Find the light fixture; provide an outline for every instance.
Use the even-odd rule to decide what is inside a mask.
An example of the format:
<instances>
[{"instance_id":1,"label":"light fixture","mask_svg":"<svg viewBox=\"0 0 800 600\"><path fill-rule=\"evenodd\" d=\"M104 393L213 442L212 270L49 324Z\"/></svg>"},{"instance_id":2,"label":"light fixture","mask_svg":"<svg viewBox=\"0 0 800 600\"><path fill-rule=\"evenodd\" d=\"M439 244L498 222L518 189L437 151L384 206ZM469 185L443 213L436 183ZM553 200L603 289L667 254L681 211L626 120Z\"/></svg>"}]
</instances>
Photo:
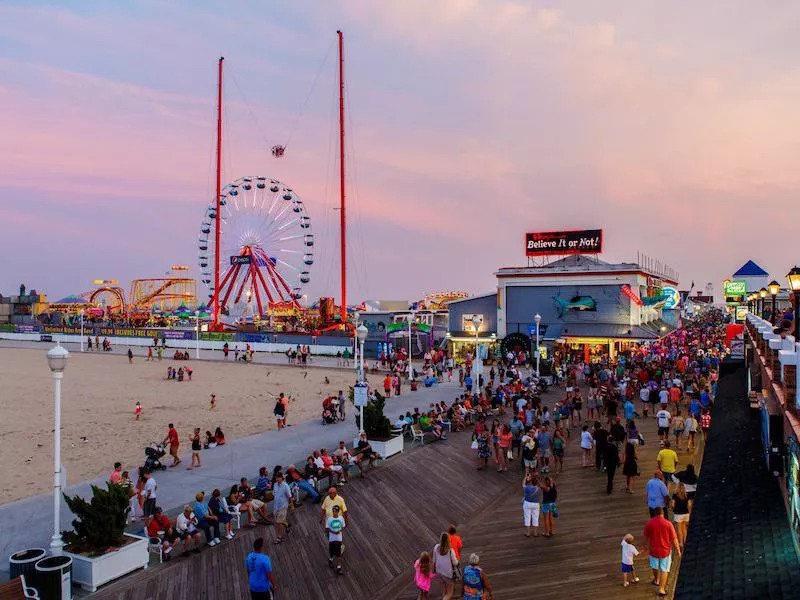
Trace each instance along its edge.
<instances>
[{"instance_id":1,"label":"light fixture","mask_svg":"<svg viewBox=\"0 0 800 600\"><path fill-rule=\"evenodd\" d=\"M480 326L482 322L482 318L478 315L476 313L472 318L472 322L474 329L476 333L479 331Z\"/></svg>"},{"instance_id":2,"label":"light fixture","mask_svg":"<svg viewBox=\"0 0 800 600\"><path fill-rule=\"evenodd\" d=\"M759 297L762 299L766 298L767 294L768 296L768 291L766 288L762 287L759 291Z\"/></svg>"},{"instance_id":3,"label":"light fixture","mask_svg":"<svg viewBox=\"0 0 800 600\"><path fill-rule=\"evenodd\" d=\"M786 276L789 283L790 289L795 292L800 291L800 267L794 266Z\"/></svg>"},{"instance_id":4,"label":"light fixture","mask_svg":"<svg viewBox=\"0 0 800 600\"><path fill-rule=\"evenodd\" d=\"M366 326L362 323L357 329L356 331L359 342L363 343L366 339L368 334L368 330Z\"/></svg>"},{"instance_id":5,"label":"light fixture","mask_svg":"<svg viewBox=\"0 0 800 600\"><path fill-rule=\"evenodd\" d=\"M47 359L50 370L55 373L60 373L64 371L69 357L69 352L57 342L56 346L47 352Z\"/></svg>"},{"instance_id":6,"label":"light fixture","mask_svg":"<svg viewBox=\"0 0 800 600\"><path fill-rule=\"evenodd\" d=\"M774 280L769 283L767 287L768 287L769 292L772 296L776 296L780 291L780 284L776 281Z\"/></svg>"}]
</instances>

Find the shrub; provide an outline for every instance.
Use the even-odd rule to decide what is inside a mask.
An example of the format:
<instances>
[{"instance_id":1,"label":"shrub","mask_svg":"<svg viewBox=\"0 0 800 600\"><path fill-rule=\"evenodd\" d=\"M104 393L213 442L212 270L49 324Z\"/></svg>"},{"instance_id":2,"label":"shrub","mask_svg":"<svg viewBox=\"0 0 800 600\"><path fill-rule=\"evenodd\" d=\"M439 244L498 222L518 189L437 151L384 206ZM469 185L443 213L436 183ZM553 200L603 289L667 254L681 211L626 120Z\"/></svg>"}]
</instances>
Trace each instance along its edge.
<instances>
[{"instance_id":1,"label":"shrub","mask_svg":"<svg viewBox=\"0 0 800 600\"><path fill-rule=\"evenodd\" d=\"M388 418L384 415L385 397L376 391L374 393L374 399L370 399L364 409L364 430L369 438L373 439L382 438L388 438L391 433L391 423ZM359 410L356 410L355 418L356 426L360 428L360 417ZM354 401L354 389L352 386L349 391L349 399L352 404Z\"/></svg>"},{"instance_id":2,"label":"shrub","mask_svg":"<svg viewBox=\"0 0 800 600\"><path fill-rule=\"evenodd\" d=\"M74 531L63 531L64 542L74 547L74 551L100 554L111 548L122 546L124 539L124 532L130 507L129 502L130 495L128 486L108 483L106 489L92 485L92 498L90 502L79 496L70 497L64 494L65 501L76 518L72 521Z\"/></svg>"}]
</instances>

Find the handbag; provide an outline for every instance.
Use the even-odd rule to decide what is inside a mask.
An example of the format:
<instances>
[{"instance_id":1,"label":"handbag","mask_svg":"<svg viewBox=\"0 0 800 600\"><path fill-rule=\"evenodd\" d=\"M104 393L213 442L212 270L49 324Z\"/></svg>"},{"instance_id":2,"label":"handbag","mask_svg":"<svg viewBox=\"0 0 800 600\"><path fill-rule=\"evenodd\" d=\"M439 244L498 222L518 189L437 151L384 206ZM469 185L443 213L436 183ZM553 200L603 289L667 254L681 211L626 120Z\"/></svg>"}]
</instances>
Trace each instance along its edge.
<instances>
[{"instance_id":1,"label":"handbag","mask_svg":"<svg viewBox=\"0 0 800 600\"><path fill-rule=\"evenodd\" d=\"M552 513L554 518L559 518L559 513L558 508L556 504L554 504L552 508Z\"/></svg>"},{"instance_id":2,"label":"handbag","mask_svg":"<svg viewBox=\"0 0 800 600\"><path fill-rule=\"evenodd\" d=\"M478 449L478 442L477 440L473 440L471 443L471 449L476 450Z\"/></svg>"},{"instance_id":3,"label":"handbag","mask_svg":"<svg viewBox=\"0 0 800 600\"><path fill-rule=\"evenodd\" d=\"M513 452L510 448L507 452L507 457L508 459L512 459L513 457Z\"/></svg>"}]
</instances>

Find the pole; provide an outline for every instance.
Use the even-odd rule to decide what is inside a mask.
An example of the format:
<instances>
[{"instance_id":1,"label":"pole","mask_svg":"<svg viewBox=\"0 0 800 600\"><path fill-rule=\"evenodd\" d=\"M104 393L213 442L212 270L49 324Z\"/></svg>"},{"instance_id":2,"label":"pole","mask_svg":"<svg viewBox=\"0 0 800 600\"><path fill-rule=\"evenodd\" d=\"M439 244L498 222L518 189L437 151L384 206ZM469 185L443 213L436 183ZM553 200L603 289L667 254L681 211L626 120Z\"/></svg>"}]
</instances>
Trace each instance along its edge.
<instances>
[{"instance_id":1,"label":"pole","mask_svg":"<svg viewBox=\"0 0 800 600\"><path fill-rule=\"evenodd\" d=\"M220 253L220 243L221 237L220 233L221 219L220 209L221 181L222 130L223 75L223 67L224 57L220 57L218 64L218 99L216 161L215 234L215 247L213 310L213 330L219 331L219 314L220 310L219 303Z\"/></svg>"},{"instance_id":2,"label":"pole","mask_svg":"<svg viewBox=\"0 0 800 600\"><path fill-rule=\"evenodd\" d=\"M777 294L773 294L772 296L771 317L771 323L773 326L776 325L776 315L775 317L776 309L776 300Z\"/></svg>"},{"instance_id":3,"label":"pole","mask_svg":"<svg viewBox=\"0 0 800 600\"><path fill-rule=\"evenodd\" d=\"M82 310L80 314L81 320L81 351L83 354L84 350L84 342L85 344L84 335L84 314Z\"/></svg>"},{"instance_id":4,"label":"pole","mask_svg":"<svg viewBox=\"0 0 800 600\"><path fill-rule=\"evenodd\" d=\"M408 359L408 377L409 381L413 380L413 369L411 360L412 354L412 323L414 314L412 311L409 318L409 337L408 348L409 352Z\"/></svg>"},{"instance_id":5,"label":"pole","mask_svg":"<svg viewBox=\"0 0 800 600\"><path fill-rule=\"evenodd\" d=\"M337 31L339 56L339 113L340 137L339 141L340 159L340 232L341 306L341 321L344 326L346 322L347 295L346 290L346 229L345 196L346 187L345 182L345 115L344 92L344 67L343 44L343 34L341 30Z\"/></svg>"},{"instance_id":6,"label":"pole","mask_svg":"<svg viewBox=\"0 0 800 600\"><path fill-rule=\"evenodd\" d=\"M798 309L798 306L800 306L800 291L794 291L794 308L793 313L794 327L794 331L795 343L800 339L800 320L797 313Z\"/></svg>"},{"instance_id":7,"label":"pole","mask_svg":"<svg viewBox=\"0 0 800 600\"><path fill-rule=\"evenodd\" d=\"M359 344L360 348L359 357L359 383L364 384L364 341L360 341ZM360 433L364 433L364 407L362 404L359 408L360 413L360 417L359 421L360 425Z\"/></svg>"},{"instance_id":8,"label":"pole","mask_svg":"<svg viewBox=\"0 0 800 600\"><path fill-rule=\"evenodd\" d=\"M196 315L196 358L200 360L200 343L199 345L200 337L199 311Z\"/></svg>"},{"instance_id":9,"label":"pole","mask_svg":"<svg viewBox=\"0 0 800 600\"><path fill-rule=\"evenodd\" d=\"M540 351L539 347L540 343L539 331L539 324L537 321L536 326L536 370L537 380L540 376Z\"/></svg>"},{"instance_id":10,"label":"pole","mask_svg":"<svg viewBox=\"0 0 800 600\"><path fill-rule=\"evenodd\" d=\"M53 555L62 555L63 542L61 537L60 524L61 480L61 460L60 455L61 433L61 384L63 376L63 372L53 372L54 392L54 490L53 494L54 504L54 531L50 545L50 550Z\"/></svg>"}]
</instances>

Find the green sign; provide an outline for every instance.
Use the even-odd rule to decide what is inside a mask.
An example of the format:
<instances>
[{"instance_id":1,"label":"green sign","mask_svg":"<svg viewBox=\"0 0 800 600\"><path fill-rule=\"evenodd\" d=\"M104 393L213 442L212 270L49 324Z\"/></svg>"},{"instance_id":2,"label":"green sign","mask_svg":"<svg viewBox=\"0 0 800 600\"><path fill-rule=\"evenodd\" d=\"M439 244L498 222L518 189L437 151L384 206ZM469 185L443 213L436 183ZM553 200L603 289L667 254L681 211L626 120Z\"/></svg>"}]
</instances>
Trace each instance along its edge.
<instances>
[{"instance_id":1,"label":"green sign","mask_svg":"<svg viewBox=\"0 0 800 600\"><path fill-rule=\"evenodd\" d=\"M747 285L746 281L742 280L732 280L724 283L724 295L727 297L742 296L747 293Z\"/></svg>"}]
</instances>

